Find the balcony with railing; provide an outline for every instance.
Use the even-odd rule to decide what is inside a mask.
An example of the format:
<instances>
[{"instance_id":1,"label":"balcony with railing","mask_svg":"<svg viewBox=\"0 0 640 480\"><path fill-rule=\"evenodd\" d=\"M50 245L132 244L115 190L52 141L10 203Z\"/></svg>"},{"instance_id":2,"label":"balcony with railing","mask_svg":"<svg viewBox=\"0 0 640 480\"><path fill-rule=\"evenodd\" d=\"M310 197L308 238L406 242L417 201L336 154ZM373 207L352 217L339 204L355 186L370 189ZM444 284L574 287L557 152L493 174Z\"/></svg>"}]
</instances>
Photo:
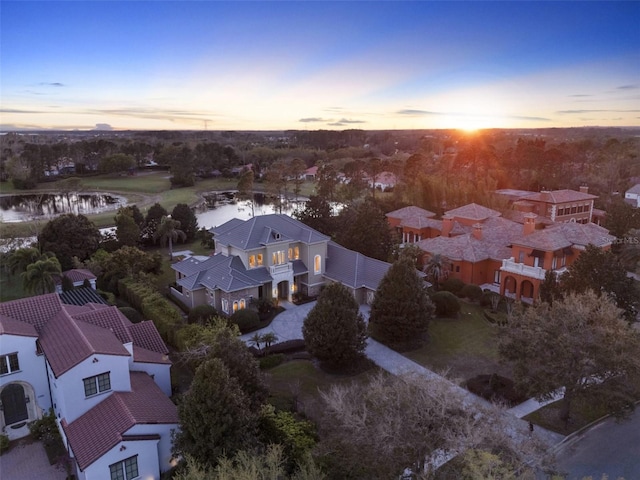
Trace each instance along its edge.
<instances>
[{"instance_id":1,"label":"balcony with railing","mask_svg":"<svg viewBox=\"0 0 640 480\"><path fill-rule=\"evenodd\" d=\"M293 265L290 261L286 263L277 265L271 265L269 268L271 276L278 275L287 274L288 272L293 270Z\"/></svg>"},{"instance_id":2,"label":"balcony with railing","mask_svg":"<svg viewBox=\"0 0 640 480\"><path fill-rule=\"evenodd\" d=\"M512 258L502 260L502 264L501 271L509 273L517 274L533 278L540 280L544 280L545 276L546 270L540 267L535 267L526 265L515 261L514 257L510 257Z\"/></svg>"}]
</instances>

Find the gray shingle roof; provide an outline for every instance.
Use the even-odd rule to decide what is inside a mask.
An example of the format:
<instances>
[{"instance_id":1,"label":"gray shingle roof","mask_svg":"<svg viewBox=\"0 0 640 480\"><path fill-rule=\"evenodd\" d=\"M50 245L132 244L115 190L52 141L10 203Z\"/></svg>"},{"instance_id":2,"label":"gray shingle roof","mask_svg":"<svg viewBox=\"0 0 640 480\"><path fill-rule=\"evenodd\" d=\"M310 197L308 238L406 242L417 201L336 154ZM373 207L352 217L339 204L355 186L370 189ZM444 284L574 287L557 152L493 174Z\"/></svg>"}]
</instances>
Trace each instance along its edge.
<instances>
[{"instance_id":1,"label":"gray shingle roof","mask_svg":"<svg viewBox=\"0 0 640 480\"><path fill-rule=\"evenodd\" d=\"M247 250L256 249L271 243L276 243L282 241L298 241L310 244L329 240L329 237L318 232L295 219L283 214L272 214L257 216L245 221L234 219L220 226L210 230L214 235L215 241L222 245L228 245Z\"/></svg>"},{"instance_id":2,"label":"gray shingle roof","mask_svg":"<svg viewBox=\"0 0 640 480\"><path fill-rule=\"evenodd\" d=\"M640 194L640 184L636 184L625 192L625 193L636 194Z\"/></svg>"},{"instance_id":3,"label":"gray shingle roof","mask_svg":"<svg viewBox=\"0 0 640 480\"><path fill-rule=\"evenodd\" d=\"M357 252L345 248L333 242L328 242L325 277L339 282L352 288L358 288L365 287L371 290L376 290L380 282L391 266L389 263L367 257Z\"/></svg>"}]
</instances>

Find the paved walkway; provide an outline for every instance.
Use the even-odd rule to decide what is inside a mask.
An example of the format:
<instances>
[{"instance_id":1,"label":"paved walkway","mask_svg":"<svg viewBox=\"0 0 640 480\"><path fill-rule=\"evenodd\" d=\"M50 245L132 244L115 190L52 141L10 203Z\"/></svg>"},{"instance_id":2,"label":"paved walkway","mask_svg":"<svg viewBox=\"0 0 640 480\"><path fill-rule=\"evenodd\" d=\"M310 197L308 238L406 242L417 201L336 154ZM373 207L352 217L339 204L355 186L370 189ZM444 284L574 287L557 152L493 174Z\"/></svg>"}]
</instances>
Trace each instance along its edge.
<instances>
[{"instance_id":1,"label":"paved walkway","mask_svg":"<svg viewBox=\"0 0 640 480\"><path fill-rule=\"evenodd\" d=\"M386 346L370 338L368 338L365 352L368 358L381 368L395 375L404 374L414 374L431 379L443 379L440 375L416 363ZM302 327L305 318L316 302L312 302L300 306L284 303L286 310L275 317L271 324L263 329L241 336L242 340L249 343L251 338L257 333L261 334L269 332L273 332L277 337L277 342L303 338ZM506 411L506 417L510 430L509 435L514 436L530 436L527 422L519 419L536 410L543 405L534 399L530 399L522 404ZM536 427L533 434L548 447L554 446L563 440L564 436L544 429L540 427ZM465 389L451 382L452 387L460 393L468 405L490 406L488 402ZM368 321L370 306L362 305L359 310Z\"/></svg>"},{"instance_id":2,"label":"paved walkway","mask_svg":"<svg viewBox=\"0 0 640 480\"><path fill-rule=\"evenodd\" d=\"M3 480L66 480L66 474L63 469L50 465L42 443L38 441L34 442L30 440L24 439L16 441L17 444L12 446L11 450L0 456L0 477Z\"/></svg>"}]
</instances>

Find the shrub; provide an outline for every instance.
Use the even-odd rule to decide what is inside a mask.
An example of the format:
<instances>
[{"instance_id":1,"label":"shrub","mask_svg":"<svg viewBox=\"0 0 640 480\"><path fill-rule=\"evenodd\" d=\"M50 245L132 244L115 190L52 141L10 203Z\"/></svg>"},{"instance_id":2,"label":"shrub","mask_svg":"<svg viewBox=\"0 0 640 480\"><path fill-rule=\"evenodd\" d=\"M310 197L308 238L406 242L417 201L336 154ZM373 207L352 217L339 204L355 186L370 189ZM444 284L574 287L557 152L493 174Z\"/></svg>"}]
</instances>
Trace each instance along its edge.
<instances>
[{"instance_id":1,"label":"shrub","mask_svg":"<svg viewBox=\"0 0 640 480\"><path fill-rule=\"evenodd\" d=\"M131 307L123 306L124 307L119 307L120 312L128 319L133 323L139 323L143 321L144 319L140 313L135 309Z\"/></svg>"},{"instance_id":2,"label":"shrub","mask_svg":"<svg viewBox=\"0 0 640 480\"><path fill-rule=\"evenodd\" d=\"M449 278L440 284L440 289L443 291L447 291L459 296L460 291L464 288L465 284L462 280L455 278Z\"/></svg>"},{"instance_id":3,"label":"shrub","mask_svg":"<svg viewBox=\"0 0 640 480\"><path fill-rule=\"evenodd\" d=\"M284 360L284 354L272 354L274 355L269 355L260 359L259 361L260 369L265 370L273 368L281 364Z\"/></svg>"},{"instance_id":4,"label":"shrub","mask_svg":"<svg viewBox=\"0 0 640 480\"><path fill-rule=\"evenodd\" d=\"M522 394L515 389L513 380L494 374L490 375L479 375L467 381L467 388L473 393L490 401L499 401L504 402L511 407L519 404L527 400L527 396Z\"/></svg>"},{"instance_id":5,"label":"shrub","mask_svg":"<svg viewBox=\"0 0 640 480\"><path fill-rule=\"evenodd\" d=\"M200 305L193 308L189 311L188 318L188 323L197 323L203 325L207 323L210 318L218 316L217 310L211 305L206 304L204 305Z\"/></svg>"},{"instance_id":6,"label":"shrub","mask_svg":"<svg viewBox=\"0 0 640 480\"><path fill-rule=\"evenodd\" d=\"M459 299L452 293L447 291L440 291L432 295L431 299L435 305L436 309L436 315L443 316L454 316L459 312L461 307Z\"/></svg>"},{"instance_id":7,"label":"shrub","mask_svg":"<svg viewBox=\"0 0 640 480\"><path fill-rule=\"evenodd\" d=\"M9 449L10 442L9 439L8 435L4 434L0 434L0 455L1 455L6 451Z\"/></svg>"},{"instance_id":8,"label":"shrub","mask_svg":"<svg viewBox=\"0 0 640 480\"><path fill-rule=\"evenodd\" d=\"M66 275L63 275L61 281L61 287L63 292L74 290L74 284L72 280Z\"/></svg>"},{"instance_id":9,"label":"shrub","mask_svg":"<svg viewBox=\"0 0 640 480\"><path fill-rule=\"evenodd\" d=\"M241 333L246 333L251 331L255 329L260 326L260 319L258 313L252 310L246 309L241 309L234 313L230 318L231 321L236 324L239 328Z\"/></svg>"},{"instance_id":10,"label":"shrub","mask_svg":"<svg viewBox=\"0 0 640 480\"><path fill-rule=\"evenodd\" d=\"M480 301L483 295L482 289L478 285L467 284L460 290L459 295L460 297L467 298L472 301L476 302Z\"/></svg>"}]
</instances>

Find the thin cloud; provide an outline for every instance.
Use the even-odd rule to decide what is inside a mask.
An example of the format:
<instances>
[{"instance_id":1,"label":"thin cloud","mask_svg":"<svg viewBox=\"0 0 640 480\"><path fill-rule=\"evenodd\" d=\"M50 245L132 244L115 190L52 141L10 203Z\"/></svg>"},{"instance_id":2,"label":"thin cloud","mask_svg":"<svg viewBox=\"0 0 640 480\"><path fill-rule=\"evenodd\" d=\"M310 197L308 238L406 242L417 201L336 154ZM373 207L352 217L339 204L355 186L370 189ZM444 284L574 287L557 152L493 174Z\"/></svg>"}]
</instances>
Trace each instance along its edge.
<instances>
[{"instance_id":1,"label":"thin cloud","mask_svg":"<svg viewBox=\"0 0 640 480\"><path fill-rule=\"evenodd\" d=\"M495 117L492 115L474 114L470 114L458 112L439 112L415 109L404 109L397 112L397 114L411 116L423 116L427 115L436 116L444 116L467 117L479 118L490 117ZM507 116L500 116L496 118L519 120L544 121L551 121L551 119L544 117L525 116L509 115Z\"/></svg>"},{"instance_id":2,"label":"thin cloud","mask_svg":"<svg viewBox=\"0 0 640 480\"><path fill-rule=\"evenodd\" d=\"M561 114L575 114L596 113L635 113L640 112L640 110L617 110L597 109L592 110L563 110L555 112Z\"/></svg>"},{"instance_id":3,"label":"thin cloud","mask_svg":"<svg viewBox=\"0 0 640 480\"><path fill-rule=\"evenodd\" d=\"M359 124L366 123L365 121L357 120L351 120L343 118L337 122L344 124Z\"/></svg>"},{"instance_id":4,"label":"thin cloud","mask_svg":"<svg viewBox=\"0 0 640 480\"><path fill-rule=\"evenodd\" d=\"M42 86L61 87L65 87L66 85L60 82L42 82L38 85Z\"/></svg>"},{"instance_id":5,"label":"thin cloud","mask_svg":"<svg viewBox=\"0 0 640 480\"><path fill-rule=\"evenodd\" d=\"M329 120L319 117L308 117L306 118L302 118L298 120L299 122L306 123L325 122Z\"/></svg>"},{"instance_id":6,"label":"thin cloud","mask_svg":"<svg viewBox=\"0 0 640 480\"><path fill-rule=\"evenodd\" d=\"M431 115L444 115L443 113L416 109L404 109L397 112L395 113L402 115L414 116Z\"/></svg>"},{"instance_id":7,"label":"thin cloud","mask_svg":"<svg viewBox=\"0 0 640 480\"><path fill-rule=\"evenodd\" d=\"M636 84L632 84L628 85L624 85L616 87L617 90L631 90L640 88L640 85Z\"/></svg>"},{"instance_id":8,"label":"thin cloud","mask_svg":"<svg viewBox=\"0 0 640 480\"><path fill-rule=\"evenodd\" d=\"M592 97L595 95L587 94L572 94L574 95L569 95L569 97L575 97L573 98L584 97Z\"/></svg>"},{"instance_id":9,"label":"thin cloud","mask_svg":"<svg viewBox=\"0 0 640 480\"><path fill-rule=\"evenodd\" d=\"M0 113L6 113L27 114L39 114L48 113L48 112L40 110L41 111L35 110L28 110L16 109L4 108L0 108Z\"/></svg>"}]
</instances>

